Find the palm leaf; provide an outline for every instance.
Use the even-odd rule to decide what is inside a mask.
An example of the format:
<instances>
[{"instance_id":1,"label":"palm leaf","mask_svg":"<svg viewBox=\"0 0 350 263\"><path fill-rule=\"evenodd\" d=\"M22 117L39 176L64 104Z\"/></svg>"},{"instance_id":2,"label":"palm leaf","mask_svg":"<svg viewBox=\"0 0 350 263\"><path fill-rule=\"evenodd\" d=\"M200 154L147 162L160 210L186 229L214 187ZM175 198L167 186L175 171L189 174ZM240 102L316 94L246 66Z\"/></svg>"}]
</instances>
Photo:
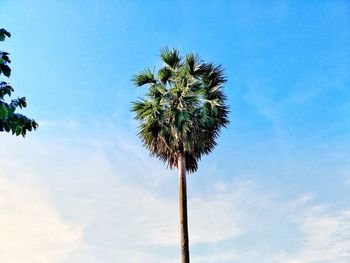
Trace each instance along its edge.
<instances>
[{"instance_id":1,"label":"palm leaf","mask_svg":"<svg viewBox=\"0 0 350 263\"><path fill-rule=\"evenodd\" d=\"M180 66L181 58L178 50L174 48L170 50L168 47L163 47L160 52L162 60L166 63L166 65L170 67L171 69L175 69L179 67Z\"/></svg>"},{"instance_id":2,"label":"palm leaf","mask_svg":"<svg viewBox=\"0 0 350 263\"><path fill-rule=\"evenodd\" d=\"M139 74L132 77L132 81L134 82L135 86L142 86L146 84L156 83L156 81L154 77L154 74L149 70L151 69L147 69L145 70Z\"/></svg>"}]
</instances>

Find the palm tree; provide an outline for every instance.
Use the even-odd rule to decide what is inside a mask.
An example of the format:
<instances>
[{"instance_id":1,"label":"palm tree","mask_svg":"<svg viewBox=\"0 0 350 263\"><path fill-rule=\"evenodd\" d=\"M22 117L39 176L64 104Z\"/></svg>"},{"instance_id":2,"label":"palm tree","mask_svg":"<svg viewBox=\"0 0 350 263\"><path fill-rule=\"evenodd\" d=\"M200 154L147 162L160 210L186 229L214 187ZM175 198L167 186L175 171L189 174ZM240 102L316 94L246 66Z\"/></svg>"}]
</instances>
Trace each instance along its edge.
<instances>
[{"instance_id":1,"label":"palm tree","mask_svg":"<svg viewBox=\"0 0 350 263\"><path fill-rule=\"evenodd\" d=\"M222 90L226 80L221 66L216 66L211 63L206 63L196 54L191 53L182 58L177 49L162 48L160 54L165 65L157 72L157 76L149 68L131 78L137 87L147 85L149 89L145 97L133 103L132 110L135 114L135 119L139 121L139 136L151 155L160 158L170 169L177 168L179 176L179 191L181 238L182 263L190 263L188 234L187 209L186 172L195 172L198 167L198 162L204 154L209 154L216 145L215 139L218 137L220 129L228 124L228 107L226 103L226 97Z\"/></svg>"}]
</instances>

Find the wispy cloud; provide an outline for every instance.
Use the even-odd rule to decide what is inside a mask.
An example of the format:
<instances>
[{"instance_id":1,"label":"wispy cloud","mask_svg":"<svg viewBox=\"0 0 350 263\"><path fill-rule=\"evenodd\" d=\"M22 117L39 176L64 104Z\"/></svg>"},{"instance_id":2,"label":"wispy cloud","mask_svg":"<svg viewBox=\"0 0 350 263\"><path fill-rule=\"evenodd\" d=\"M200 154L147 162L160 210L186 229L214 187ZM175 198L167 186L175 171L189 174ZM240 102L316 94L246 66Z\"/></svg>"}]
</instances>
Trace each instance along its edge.
<instances>
[{"instance_id":1,"label":"wispy cloud","mask_svg":"<svg viewBox=\"0 0 350 263\"><path fill-rule=\"evenodd\" d=\"M1 227L0 234L0 262L22 263L53 262L51 263L61 262L73 251L80 245L81 237L81 231L80 227L62 218L59 212L52 205L44 190L37 186L14 180L5 175L6 171L3 170L0 179L0 223Z\"/></svg>"},{"instance_id":2,"label":"wispy cloud","mask_svg":"<svg viewBox=\"0 0 350 263\"><path fill-rule=\"evenodd\" d=\"M287 262L303 262L307 263L316 262L348 262L350 258L350 210L334 211L329 208L318 206L314 206L309 208L308 208L297 222L303 233L303 246L297 254L291 257Z\"/></svg>"},{"instance_id":3,"label":"wispy cloud","mask_svg":"<svg viewBox=\"0 0 350 263\"><path fill-rule=\"evenodd\" d=\"M79 241L79 246L71 246L71 253L70 258L78 262L85 258L87 254L98 262L112 262L115 257L122 258L128 256L131 249L134 259L139 255L149 255L151 262L162 260L169 257L165 255L151 256L150 251L165 246L177 255L178 251L179 236L178 231L179 226L177 194L178 187L177 176L165 170L162 164L148 157L136 140L132 141L130 137L120 132L116 138L105 134L108 138L91 136L84 139L80 136L75 142L67 143L66 138L61 140L56 137L54 141L46 139L39 141L29 138L25 140L9 137L1 142L10 149L7 154L1 153L1 165L16 179L15 184L26 182L31 185L38 183L43 186L40 191L47 191L52 198L51 209L60 211L64 217L71 220L79 225L83 235ZM223 239L237 235L239 230L233 217L230 201L221 202L219 196L208 198L199 195L189 200L191 223L191 240L192 244L203 242L217 242ZM171 191L164 194L163 188ZM40 224L36 230L41 231ZM147 183L154 180L158 183ZM112 138L115 142L108 143Z\"/></svg>"},{"instance_id":4,"label":"wispy cloud","mask_svg":"<svg viewBox=\"0 0 350 263\"><path fill-rule=\"evenodd\" d=\"M0 164L6 172L1 175L0 198L0 223L9 227L0 238L0 251L8 251L0 255L9 262L21 262L21 254L37 262L62 263L112 263L117 259L121 262L176 262L179 256L179 227L177 193L178 187L176 174L165 170L161 163L149 157L136 138L115 127L107 132L98 131L99 135L83 133L74 126L69 129L70 137L39 135L40 141L33 135L24 140L6 135L0 138L1 144L9 150L0 152ZM281 188L269 193L253 180L237 180L230 181L218 181L210 187L189 195L189 215L192 255L195 262L291 262L344 262L350 258L347 250L350 240L349 212L317 205L317 196L307 193L296 198L284 195ZM39 246L42 253L36 253Z\"/></svg>"}]
</instances>

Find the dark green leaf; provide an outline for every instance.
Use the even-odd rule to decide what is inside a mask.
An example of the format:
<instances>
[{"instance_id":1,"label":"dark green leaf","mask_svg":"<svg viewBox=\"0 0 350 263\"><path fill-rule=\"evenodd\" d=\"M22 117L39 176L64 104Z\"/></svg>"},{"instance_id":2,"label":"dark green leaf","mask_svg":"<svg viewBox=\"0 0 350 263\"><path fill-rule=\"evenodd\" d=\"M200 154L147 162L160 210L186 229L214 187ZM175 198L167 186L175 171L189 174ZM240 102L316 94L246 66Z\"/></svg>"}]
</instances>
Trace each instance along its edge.
<instances>
[{"instance_id":1,"label":"dark green leaf","mask_svg":"<svg viewBox=\"0 0 350 263\"><path fill-rule=\"evenodd\" d=\"M17 127L15 132L17 136L21 134L22 132L22 127L19 126Z\"/></svg>"},{"instance_id":2,"label":"dark green leaf","mask_svg":"<svg viewBox=\"0 0 350 263\"><path fill-rule=\"evenodd\" d=\"M4 41L5 40L5 36L10 37L11 37L10 31L9 33L7 30L6 30L2 28L0 30L0 41Z\"/></svg>"},{"instance_id":3,"label":"dark green leaf","mask_svg":"<svg viewBox=\"0 0 350 263\"><path fill-rule=\"evenodd\" d=\"M8 115L8 112L6 108L3 104L0 104L0 120L6 119Z\"/></svg>"},{"instance_id":4,"label":"dark green leaf","mask_svg":"<svg viewBox=\"0 0 350 263\"><path fill-rule=\"evenodd\" d=\"M6 122L4 122L4 128L6 132L9 132L11 129L10 125Z\"/></svg>"},{"instance_id":5,"label":"dark green leaf","mask_svg":"<svg viewBox=\"0 0 350 263\"><path fill-rule=\"evenodd\" d=\"M4 75L8 77L10 77L11 74L11 70L9 66L3 63L1 65L0 63L0 68Z\"/></svg>"}]
</instances>

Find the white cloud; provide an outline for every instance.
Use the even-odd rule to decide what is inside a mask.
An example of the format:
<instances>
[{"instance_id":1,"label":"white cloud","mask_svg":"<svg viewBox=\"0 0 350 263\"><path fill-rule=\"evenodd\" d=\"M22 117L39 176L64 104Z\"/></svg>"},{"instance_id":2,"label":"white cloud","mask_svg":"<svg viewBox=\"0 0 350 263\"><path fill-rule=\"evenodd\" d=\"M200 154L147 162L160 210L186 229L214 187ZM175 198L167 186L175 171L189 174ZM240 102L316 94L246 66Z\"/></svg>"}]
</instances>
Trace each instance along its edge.
<instances>
[{"instance_id":1,"label":"white cloud","mask_svg":"<svg viewBox=\"0 0 350 263\"><path fill-rule=\"evenodd\" d=\"M60 262L79 246L81 232L79 228L63 219L59 214L52 206L48 198L39 187L22 183L4 176L4 170L0 179L0 262L9 263L44 263L49 262L51 263Z\"/></svg>"},{"instance_id":2,"label":"white cloud","mask_svg":"<svg viewBox=\"0 0 350 263\"><path fill-rule=\"evenodd\" d=\"M172 258L165 255L153 256L150 251L166 246L176 258L179 252L179 220L177 191L178 187L177 176L168 172L164 173L165 169L162 164L155 160L150 159L147 154L140 155L141 147L127 136L120 134L120 138L114 138L115 142L108 143L111 138L106 139L101 138L88 140L82 136L74 142L66 144L66 138L54 141L43 139L39 141L31 139L23 140L11 137L2 144L8 146L9 151L0 156L1 166L16 178L16 184L27 182L34 184L45 185L53 201L45 207L54 211L59 210L64 217L76 222L81 226L82 236L78 244L71 244L69 252L73 252L64 262L89 262L87 259L93 262L112 262L116 258L128 258L132 253L133 262L142 262L136 258L143 258L143 262L153 262L169 258L169 263ZM211 198L197 197L189 201L190 217L191 245L200 242L210 242L237 235L239 231L233 219L229 200L221 203L218 196ZM40 246L54 248L48 240L43 240ZM62 253L57 262L62 262L63 255L70 254L56 249L57 253ZM29 192L30 197L36 193L44 195L41 188L36 191ZM63 227L58 229L62 237L68 235ZM165 187L172 192L163 194L160 189ZM35 242L35 236L28 236L28 242ZM50 227L55 227L54 222L46 221ZM149 179L158 183L148 183ZM13 241L17 242L14 236Z\"/></svg>"},{"instance_id":3,"label":"white cloud","mask_svg":"<svg viewBox=\"0 0 350 263\"><path fill-rule=\"evenodd\" d=\"M30 262L31 256L36 262L55 263L112 263L117 259L121 262L177 262L179 258L179 236L178 185L176 173L166 172L160 161L150 158L137 140L115 128L111 134L99 132L88 135L77 132L75 126L70 132L70 137L50 137L39 135L40 141L29 136L24 140L12 137L1 137L0 142L8 150L0 152L0 165L7 174L0 175L0 209L0 225L8 225L7 235L0 235L0 251L9 251L0 255L1 262L18 263ZM237 181L232 182L220 181L212 186L189 195L190 242L193 261L201 263L210 262L258 262L265 263L296 262L300 263L323 262L344 262L350 258L346 249L349 245L349 212L340 212L335 209L319 210L315 208L316 196L307 193L291 200L279 189L274 193L264 191L253 181ZM29 260L24 261L19 255L24 255ZM15 205L9 206L7 200L11 200ZM17 245L9 249L11 242Z\"/></svg>"},{"instance_id":4,"label":"white cloud","mask_svg":"<svg viewBox=\"0 0 350 263\"><path fill-rule=\"evenodd\" d=\"M350 259L350 210L340 210L335 208L319 205L309 204L313 198L309 193L294 200L279 202L270 202L265 208L265 213L259 209L262 209L256 195L252 200L257 200L257 205L251 208L257 209L259 216L254 218L254 222L248 222L240 236L236 240L235 245L225 249L217 249L221 246L215 246L211 253L207 255L198 255L194 257L195 261L200 263L213 262L223 262L251 263L255 262L266 263L278 263L282 262L289 263L331 263L335 262L340 263L347 263ZM244 241L249 233L248 227L252 227L255 233L248 246L241 247L240 240ZM259 238L259 232L255 229L259 227L262 232L262 239L268 246L255 241ZM270 237L275 235L277 231L282 231L283 235L276 239ZM263 218L267 217L274 226L272 230L267 223ZM248 214L244 212L240 220L244 219ZM293 231L284 232L286 227ZM282 225L277 221L285 221ZM279 243L285 244L280 247Z\"/></svg>"},{"instance_id":5,"label":"white cloud","mask_svg":"<svg viewBox=\"0 0 350 263\"><path fill-rule=\"evenodd\" d=\"M233 250L228 250L230 251L219 251L210 255L205 256L201 255L199 256L195 256L192 258L193 262L208 263L218 262L222 263L239 262L240 262L241 257L238 253Z\"/></svg>"},{"instance_id":6,"label":"white cloud","mask_svg":"<svg viewBox=\"0 0 350 263\"><path fill-rule=\"evenodd\" d=\"M297 254L287 261L290 262L301 262L305 263L318 262L335 262L344 263L349 262L350 258L350 210L338 211L335 212L321 206L309 207L297 222L303 233L303 246Z\"/></svg>"}]
</instances>

